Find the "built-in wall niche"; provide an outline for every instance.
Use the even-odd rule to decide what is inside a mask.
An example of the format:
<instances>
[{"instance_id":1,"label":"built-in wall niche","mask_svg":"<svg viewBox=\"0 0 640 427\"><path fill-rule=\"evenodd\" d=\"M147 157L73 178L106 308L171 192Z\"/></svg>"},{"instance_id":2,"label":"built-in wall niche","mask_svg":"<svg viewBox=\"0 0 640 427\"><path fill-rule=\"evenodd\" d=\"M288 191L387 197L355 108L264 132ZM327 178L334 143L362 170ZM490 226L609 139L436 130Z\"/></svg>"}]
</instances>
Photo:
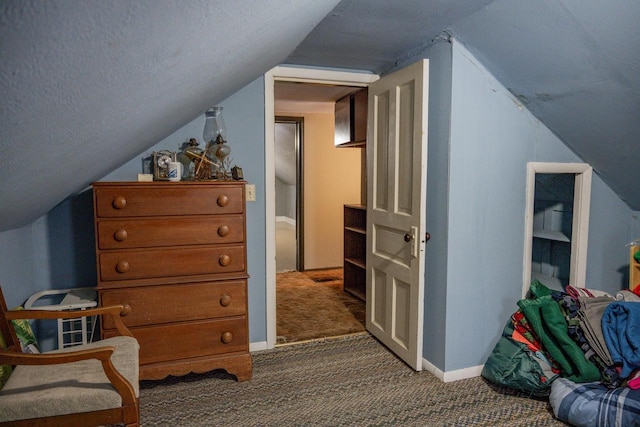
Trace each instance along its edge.
<instances>
[{"instance_id":1,"label":"built-in wall niche","mask_svg":"<svg viewBox=\"0 0 640 427\"><path fill-rule=\"evenodd\" d=\"M575 174L535 174L535 188L533 222L533 233L531 271L531 279L537 279L544 284L555 289L562 289L569 284L571 259L571 247L575 178Z\"/></svg>"},{"instance_id":2,"label":"built-in wall niche","mask_svg":"<svg viewBox=\"0 0 640 427\"><path fill-rule=\"evenodd\" d=\"M592 168L588 164L576 163L528 163L527 168L527 193L523 282L522 295L526 296L532 279L536 279L552 289L562 290L569 284L584 288L585 281Z\"/></svg>"}]
</instances>

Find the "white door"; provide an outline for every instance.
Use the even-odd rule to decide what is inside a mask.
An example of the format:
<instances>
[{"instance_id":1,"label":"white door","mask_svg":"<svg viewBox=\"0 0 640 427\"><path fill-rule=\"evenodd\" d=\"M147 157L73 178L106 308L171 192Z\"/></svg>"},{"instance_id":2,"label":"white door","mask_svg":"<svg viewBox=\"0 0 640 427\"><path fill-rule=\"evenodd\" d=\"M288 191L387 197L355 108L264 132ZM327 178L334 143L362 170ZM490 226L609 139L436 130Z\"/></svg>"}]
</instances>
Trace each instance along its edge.
<instances>
[{"instance_id":1,"label":"white door","mask_svg":"<svg viewBox=\"0 0 640 427\"><path fill-rule=\"evenodd\" d=\"M367 149L368 180L367 191L367 274L366 326L371 333L415 370L421 370L422 364L425 224L427 132L428 60L421 60L415 64L386 76L369 86L368 115L369 121Z\"/></svg>"}]
</instances>

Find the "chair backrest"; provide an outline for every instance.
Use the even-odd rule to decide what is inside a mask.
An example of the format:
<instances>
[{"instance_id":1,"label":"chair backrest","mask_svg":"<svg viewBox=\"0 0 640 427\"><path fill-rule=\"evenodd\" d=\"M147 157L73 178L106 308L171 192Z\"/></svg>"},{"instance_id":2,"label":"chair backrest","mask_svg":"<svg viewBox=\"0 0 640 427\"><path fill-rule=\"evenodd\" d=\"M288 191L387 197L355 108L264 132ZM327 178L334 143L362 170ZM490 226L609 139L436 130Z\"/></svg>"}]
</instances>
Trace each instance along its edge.
<instances>
[{"instance_id":1,"label":"chair backrest","mask_svg":"<svg viewBox=\"0 0 640 427\"><path fill-rule=\"evenodd\" d=\"M2 292L2 288L0 286L0 333L4 340L8 350L20 351L20 344L16 333L11 321L6 318L5 314L8 310L5 299Z\"/></svg>"}]
</instances>

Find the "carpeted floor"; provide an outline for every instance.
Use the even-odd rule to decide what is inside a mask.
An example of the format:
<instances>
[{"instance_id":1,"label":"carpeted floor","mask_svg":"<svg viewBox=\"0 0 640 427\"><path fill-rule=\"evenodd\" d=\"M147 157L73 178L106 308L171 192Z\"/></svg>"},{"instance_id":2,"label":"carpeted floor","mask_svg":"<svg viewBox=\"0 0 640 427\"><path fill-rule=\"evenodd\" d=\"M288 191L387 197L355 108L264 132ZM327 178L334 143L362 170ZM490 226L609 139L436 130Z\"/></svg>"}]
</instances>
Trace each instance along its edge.
<instances>
[{"instance_id":1,"label":"carpeted floor","mask_svg":"<svg viewBox=\"0 0 640 427\"><path fill-rule=\"evenodd\" d=\"M445 384L427 372L414 372L368 334L359 335L282 347L253 354L254 368L252 380L239 383L225 373L217 372L140 383L141 426L432 426L562 426L566 425L555 420L546 401L530 398L515 392L498 390L479 377Z\"/></svg>"},{"instance_id":2,"label":"carpeted floor","mask_svg":"<svg viewBox=\"0 0 640 427\"><path fill-rule=\"evenodd\" d=\"M277 343L282 344L343 335L361 332L365 332L365 303L342 290L343 269L329 269L300 272L286 272L277 274L276 297Z\"/></svg>"}]
</instances>

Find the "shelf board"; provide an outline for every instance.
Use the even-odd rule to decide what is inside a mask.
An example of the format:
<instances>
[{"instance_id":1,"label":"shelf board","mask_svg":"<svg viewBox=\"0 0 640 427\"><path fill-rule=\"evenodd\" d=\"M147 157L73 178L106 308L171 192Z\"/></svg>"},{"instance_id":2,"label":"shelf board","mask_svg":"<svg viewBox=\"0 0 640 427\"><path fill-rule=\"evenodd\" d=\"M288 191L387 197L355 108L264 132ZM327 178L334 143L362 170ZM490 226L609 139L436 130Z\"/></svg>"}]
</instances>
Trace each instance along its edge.
<instances>
[{"instance_id":1,"label":"shelf board","mask_svg":"<svg viewBox=\"0 0 640 427\"><path fill-rule=\"evenodd\" d=\"M366 211L367 208L366 205L356 204L346 204L345 207L352 209L361 210Z\"/></svg>"},{"instance_id":2,"label":"shelf board","mask_svg":"<svg viewBox=\"0 0 640 427\"><path fill-rule=\"evenodd\" d=\"M366 235L366 230L358 227L356 227L344 226L345 230L347 230L360 234Z\"/></svg>"},{"instance_id":3,"label":"shelf board","mask_svg":"<svg viewBox=\"0 0 640 427\"><path fill-rule=\"evenodd\" d=\"M560 231L556 231L544 229L533 229L533 237L549 240L564 242L571 242L571 239L566 235Z\"/></svg>"},{"instance_id":4,"label":"shelf board","mask_svg":"<svg viewBox=\"0 0 640 427\"><path fill-rule=\"evenodd\" d=\"M567 284L562 280L556 277L553 277L532 271L531 276L531 280L537 279L543 284L549 288L553 290L564 291L564 286Z\"/></svg>"},{"instance_id":5,"label":"shelf board","mask_svg":"<svg viewBox=\"0 0 640 427\"><path fill-rule=\"evenodd\" d=\"M362 292L356 289L352 288L345 287L344 290L344 292L346 292L363 301L366 301L366 293L362 293Z\"/></svg>"},{"instance_id":6,"label":"shelf board","mask_svg":"<svg viewBox=\"0 0 640 427\"><path fill-rule=\"evenodd\" d=\"M344 258L344 261L354 265L363 269L366 269L366 260L362 259L352 258Z\"/></svg>"},{"instance_id":7,"label":"shelf board","mask_svg":"<svg viewBox=\"0 0 640 427\"><path fill-rule=\"evenodd\" d=\"M336 144L335 147L338 148L355 147L366 148L366 140L364 141L353 141L345 142L340 144Z\"/></svg>"}]
</instances>

